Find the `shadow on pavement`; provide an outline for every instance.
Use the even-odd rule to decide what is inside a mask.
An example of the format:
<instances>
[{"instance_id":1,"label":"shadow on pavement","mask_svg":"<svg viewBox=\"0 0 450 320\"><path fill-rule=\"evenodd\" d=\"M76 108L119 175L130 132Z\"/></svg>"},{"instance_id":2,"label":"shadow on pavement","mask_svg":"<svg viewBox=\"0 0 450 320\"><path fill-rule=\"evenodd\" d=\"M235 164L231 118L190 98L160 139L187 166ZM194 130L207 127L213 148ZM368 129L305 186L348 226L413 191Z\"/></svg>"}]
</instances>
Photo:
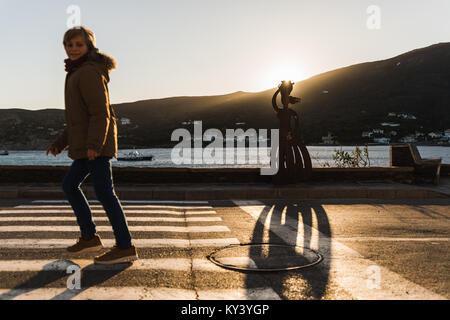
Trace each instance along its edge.
<instances>
[{"instance_id":1,"label":"shadow on pavement","mask_svg":"<svg viewBox=\"0 0 450 320\"><path fill-rule=\"evenodd\" d=\"M326 212L320 203L316 203L299 201L286 203L281 204L281 200L269 205L266 205L262 211L253 231L252 243L285 243L291 245L297 245L313 249L319 252L327 263L322 262L314 266L294 271L268 272L248 272L246 279L246 288L256 288L261 281L261 275L267 281L269 281L272 288L282 299L290 299L289 294L291 287L299 284L305 286L302 288L294 288L297 292L300 291L308 298L321 299L325 294L329 279L329 261L332 255L331 248L331 229ZM257 259L262 255L269 257L273 254L270 250L267 252L262 252L260 247L253 247L250 251L250 257L258 267ZM313 236L311 228L314 216L317 222L319 234L319 240L315 239L315 248L312 242ZM289 283L288 279L299 275L304 281L296 281L296 284ZM302 235L303 243L297 244L297 238L299 234ZM300 255L292 247L290 256ZM281 216L285 209L285 218ZM300 230L298 228L299 225L304 227ZM269 226L266 229L264 225Z\"/></svg>"},{"instance_id":2,"label":"shadow on pavement","mask_svg":"<svg viewBox=\"0 0 450 320\"><path fill-rule=\"evenodd\" d=\"M19 296L32 292L37 289L47 287L52 283L67 278L67 286L68 288L69 277L74 274L72 269L71 273L67 273L68 267L79 267L77 264L69 260L56 260L44 266L36 275L6 292L0 295L0 300L11 300ZM101 270L94 264L89 265L80 270L80 289L69 289L69 288L50 299L51 300L68 300L73 298L90 288L101 284L130 267L132 263L125 263L112 266L101 267Z\"/></svg>"}]
</instances>

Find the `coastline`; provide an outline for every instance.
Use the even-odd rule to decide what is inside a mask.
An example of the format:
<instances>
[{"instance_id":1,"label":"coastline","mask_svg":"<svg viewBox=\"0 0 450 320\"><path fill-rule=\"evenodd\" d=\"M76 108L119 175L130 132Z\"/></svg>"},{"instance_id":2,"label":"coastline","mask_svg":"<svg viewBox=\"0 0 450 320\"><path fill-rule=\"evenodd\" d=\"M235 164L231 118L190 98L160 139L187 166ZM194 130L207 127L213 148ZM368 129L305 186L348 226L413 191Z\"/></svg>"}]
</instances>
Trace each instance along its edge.
<instances>
[{"instance_id":1,"label":"coastline","mask_svg":"<svg viewBox=\"0 0 450 320\"><path fill-rule=\"evenodd\" d=\"M385 146L387 147L391 145L407 144L408 143L397 142L388 144L378 143L356 143L334 144L312 143L306 144L306 147L364 147L365 145L370 146ZM149 146L132 146L124 145L118 150L146 149L166 149L175 147L179 143L175 143L171 144L157 144ZM17 151L41 151L45 152L46 148L30 148L22 147L8 148L2 147L0 150ZM425 142L417 142L413 143L417 146L438 147L450 147L450 143L445 143L441 144ZM205 148L209 143L208 141L204 146Z\"/></svg>"}]
</instances>

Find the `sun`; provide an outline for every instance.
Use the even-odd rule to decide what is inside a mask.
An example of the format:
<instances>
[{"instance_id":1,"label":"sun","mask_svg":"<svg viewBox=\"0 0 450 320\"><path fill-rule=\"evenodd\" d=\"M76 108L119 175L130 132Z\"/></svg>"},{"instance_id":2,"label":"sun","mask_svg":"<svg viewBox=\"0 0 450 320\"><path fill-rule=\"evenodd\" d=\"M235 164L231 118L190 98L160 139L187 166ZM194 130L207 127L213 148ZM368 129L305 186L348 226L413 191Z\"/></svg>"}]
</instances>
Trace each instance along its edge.
<instances>
[{"instance_id":1,"label":"sun","mask_svg":"<svg viewBox=\"0 0 450 320\"><path fill-rule=\"evenodd\" d=\"M266 89L273 88L277 87L283 80L290 80L294 82L299 81L306 79L306 75L301 69L294 65L290 64L278 66L269 69L264 78L264 86Z\"/></svg>"}]
</instances>

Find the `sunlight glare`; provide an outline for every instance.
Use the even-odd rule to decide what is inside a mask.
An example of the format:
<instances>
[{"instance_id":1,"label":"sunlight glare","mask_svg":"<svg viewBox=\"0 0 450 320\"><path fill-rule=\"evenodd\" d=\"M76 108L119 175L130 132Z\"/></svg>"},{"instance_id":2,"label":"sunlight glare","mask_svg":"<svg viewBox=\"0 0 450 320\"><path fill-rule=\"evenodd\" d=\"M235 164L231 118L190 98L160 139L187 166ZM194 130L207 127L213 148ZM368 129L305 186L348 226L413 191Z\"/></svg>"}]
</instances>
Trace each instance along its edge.
<instances>
[{"instance_id":1,"label":"sunlight glare","mask_svg":"<svg viewBox=\"0 0 450 320\"><path fill-rule=\"evenodd\" d=\"M267 89L276 87L284 80L290 80L294 82L300 81L305 79L306 77L302 70L294 65L285 65L279 66L270 70L267 74L266 80L264 84Z\"/></svg>"}]
</instances>

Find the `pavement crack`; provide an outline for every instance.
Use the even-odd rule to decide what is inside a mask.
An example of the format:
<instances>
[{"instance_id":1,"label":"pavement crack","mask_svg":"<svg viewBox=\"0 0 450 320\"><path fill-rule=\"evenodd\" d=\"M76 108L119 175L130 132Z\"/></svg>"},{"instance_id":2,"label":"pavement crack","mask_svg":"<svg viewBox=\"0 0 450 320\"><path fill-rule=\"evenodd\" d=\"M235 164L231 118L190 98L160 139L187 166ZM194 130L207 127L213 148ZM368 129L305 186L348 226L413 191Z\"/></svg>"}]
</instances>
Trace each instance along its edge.
<instances>
[{"instance_id":1,"label":"pavement crack","mask_svg":"<svg viewBox=\"0 0 450 320\"><path fill-rule=\"evenodd\" d=\"M189 244L188 250L190 261L190 276L192 284L191 285L193 290L195 294L195 300L200 300L199 297L198 291L196 287L197 279L196 280L196 275L194 269L194 257L192 245L192 239L190 234L188 231L187 235ZM188 228L188 226L187 213L185 209L183 212L184 213L184 217L185 227Z\"/></svg>"}]
</instances>

